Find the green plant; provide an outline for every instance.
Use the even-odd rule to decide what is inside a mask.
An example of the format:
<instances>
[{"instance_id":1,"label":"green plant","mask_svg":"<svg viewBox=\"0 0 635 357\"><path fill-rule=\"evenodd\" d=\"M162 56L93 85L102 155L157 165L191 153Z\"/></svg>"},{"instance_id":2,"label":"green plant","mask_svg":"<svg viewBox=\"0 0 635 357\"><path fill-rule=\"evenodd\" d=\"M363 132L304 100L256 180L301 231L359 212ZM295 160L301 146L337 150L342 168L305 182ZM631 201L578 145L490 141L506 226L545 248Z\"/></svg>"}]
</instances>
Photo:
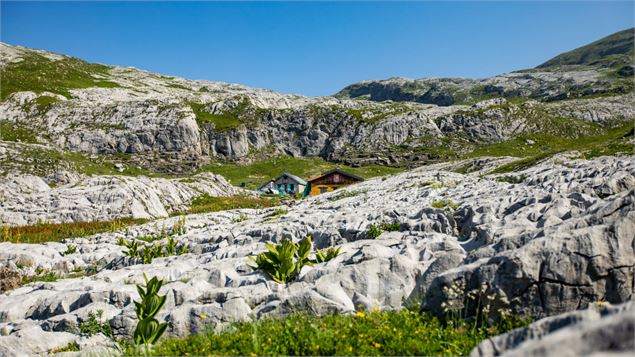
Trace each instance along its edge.
<instances>
[{"instance_id":1,"label":"green plant","mask_svg":"<svg viewBox=\"0 0 635 357\"><path fill-rule=\"evenodd\" d=\"M272 212L272 216L276 216L283 215L289 212L288 211L287 209L276 209Z\"/></svg>"},{"instance_id":2,"label":"green plant","mask_svg":"<svg viewBox=\"0 0 635 357\"><path fill-rule=\"evenodd\" d=\"M368 229L367 232L367 234L368 238L373 239L374 239L378 238L381 234L381 229L377 226L373 224L371 224Z\"/></svg>"},{"instance_id":3,"label":"green plant","mask_svg":"<svg viewBox=\"0 0 635 357\"><path fill-rule=\"evenodd\" d=\"M393 223L384 222L379 225L379 228L383 231L391 232L392 231L399 231L401 226L402 225L398 222L391 222Z\"/></svg>"},{"instance_id":4,"label":"green plant","mask_svg":"<svg viewBox=\"0 0 635 357\"><path fill-rule=\"evenodd\" d=\"M523 182L527 179L527 175L523 174L519 175L508 175L496 177L496 181L501 182L505 182L513 184L518 184Z\"/></svg>"},{"instance_id":5,"label":"green plant","mask_svg":"<svg viewBox=\"0 0 635 357\"><path fill-rule=\"evenodd\" d=\"M296 278L299 274L303 266L312 264L308 257L310 253L312 245L310 236L307 236L304 240L299 243L293 243L290 239L285 239L280 243L276 245L266 244L268 251L257 255L256 257L248 256L256 265L250 267L255 270L260 269L265 271L273 280L281 284L285 284Z\"/></svg>"},{"instance_id":6,"label":"green plant","mask_svg":"<svg viewBox=\"0 0 635 357\"><path fill-rule=\"evenodd\" d=\"M172 228L172 234L178 235L182 235L186 233L187 232L186 225L186 219L184 215L182 215L177 221Z\"/></svg>"},{"instance_id":7,"label":"green plant","mask_svg":"<svg viewBox=\"0 0 635 357\"><path fill-rule=\"evenodd\" d=\"M61 255L66 255L75 254L77 251L77 246L73 245L74 244L71 244L67 245L66 251Z\"/></svg>"},{"instance_id":8,"label":"green plant","mask_svg":"<svg viewBox=\"0 0 635 357\"><path fill-rule=\"evenodd\" d=\"M454 210L458 208L459 204L454 202L451 200L438 200L432 202L431 205L434 208L441 209L447 207L448 207Z\"/></svg>"},{"instance_id":9,"label":"green plant","mask_svg":"<svg viewBox=\"0 0 635 357\"><path fill-rule=\"evenodd\" d=\"M134 301L135 307L135 312L139 321L133 334L134 343L138 346L144 345L147 353L150 345L154 344L163 334L167 328L167 322L159 323L156 316L166 301L166 295L157 295L164 281L154 277L148 280L146 275L144 274L145 285L137 285L137 290L139 294L141 301Z\"/></svg>"},{"instance_id":10,"label":"green plant","mask_svg":"<svg viewBox=\"0 0 635 357\"><path fill-rule=\"evenodd\" d=\"M332 247L328 247L330 248L322 250L316 249L315 254L315 259L311 262L316 263L321 263L326 262L332 259L333 259L339 255L341 250L341 246L336 249Z\"/></svg>"},{"instance_id":11,"label":"green plant","mask_svg":"<svg viewBox=\"0 0 635 357\"><path fill-rule=\"evenodd\" d=\"M187 213L199 213L212 212L236 209L249 208L263 208L276 206L280 204L280 197L274 197L270 198L266 197L262 197L244 196L240 195L224 197L213 197L207 194L204 194L192 200Z\"/></svg>"},{"instance_id":12,"label":"green plant","mask_svg":"<svg viewBox=\"0 0 635 357\"><path fill-rule=\"evenodd\" d=\"M462 326L456 327L426 313L420 313L416 310L406 309L399 311L382 311L375 309L369 312L359 311L354 314L333 314L320 316L310 313L299 312L282 317L262 317L255 321L237 322L225 329L211 329L183 338L167 338L153 348L153 353L160 356L207 355L234 356L430 356L445 356L468 355L481 341L510 330L505 326L492 326L472 328ZM521 322L513 326L519 327L525 324Z\"/></svg>"},{"instance_id":13,"label":"green plant","mask_svg":"<svg viewBox=\"0 0 635 357\"><path fill-rule=\"evenodd\" d=\"M248 220L248 217L246 215L242 214L238 217L234 218L232 218L231 223L239 223Z\"/></svg>"},{"instance_id":14,"label":"green plant","mask_svg":"<svg viewBox=\"0 0 635 357\"><path fill-rule=\"evenodd\" d=\"M79 325L79 329L80 333L85 334L89 336L99 333L101 333L108 337L113 338L113 333L109 323L106 321L102 321L103 314L103 310L100 309L95 312L88 312L88 318L86 321L82 321Z\"/></svg>"},{"instance_id":15,"label":"green plant","mask_svg":"<svg viewBox=\"0 0 635 357\"><path fill-rule=\"evenodd\" d=\"M32 243L53 242L76 237L82 237L98 233L115 231L131 225L138 224L146 222L146 220L140 219L135 219L124 218L113 221L79 222L49 224L51 223L39 223L28 226L2 226L0 230L0 241L7 242Z\"/></svg>"}]
</instances>

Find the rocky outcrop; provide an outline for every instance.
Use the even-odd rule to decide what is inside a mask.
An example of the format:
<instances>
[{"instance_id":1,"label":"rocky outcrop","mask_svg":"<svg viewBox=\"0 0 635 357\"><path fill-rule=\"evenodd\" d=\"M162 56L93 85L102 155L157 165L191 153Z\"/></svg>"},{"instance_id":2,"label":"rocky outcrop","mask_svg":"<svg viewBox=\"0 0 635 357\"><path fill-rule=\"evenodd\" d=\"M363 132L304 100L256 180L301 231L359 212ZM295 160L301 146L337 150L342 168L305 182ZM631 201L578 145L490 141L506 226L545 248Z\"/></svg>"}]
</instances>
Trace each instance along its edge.
<instances>
[{"instance_id":1,"label":"rocky outcrop","mask_svg":"<svg viewBox=\"0 0 635 357\"><path fill-rule=\"evenodd\" d=\"M85 221L107 221L125 217L130 218L151 219L168 217L170 213L187 210L188 206L192 199L203 194L214 196L230 196L247 192L229 184L222 176L207 173L194 176L188 179L172 179L118 176L95 176L52 188L41 177L25 175L8 177L0 183L0 222L12 225L30 225L39 222L57 223Z\"/></svg>"},{"instance_id":2,"label":"rocky outcrop","mask_svg":"<svg viewBox=\"0 0 635 357\"><path fill-rule=\"evenodd\" d=\"M539 320L526 327L518 329L485 341L472 351L471 357L484 356L595 356L600 355L623 356L631 356L635 350L635 304L631 302L616 306L602 302L597 302L589 305L588 309L569 312Z\"/></svg>"},{"instance_id":3,"label":"rocky outcrop","mask_svg":"<svg viewBox=\"0 0 635 357\"><path fill-rule=\"evenodd\" d=\"M185 231L174 235L179 244L187 244L189 254L154 259L151 264L138 264L125 258L117 239L156 235L177 223L177 217L128 228L127 232L108 233L64 242L35 245L0 243L0 264L30 276L40 271L55 271L61 274L80 271L92 272L85 277L27 284L4 295L0 301L0 347L7 353L38 353L52 347L50 341L69 342L68 332L87 318L87 313L100 309L117 337L130 335L136 323L132 301L138 298L134 284L142 282L143 273L167 280L161 292L169 297L159 318L169 321L168 335L184 335L233 321L306 310L319 314L353 312L356 307L392 309L418 304L434 313L441 313L440 304L445 297L443 287L463 280L466 290L485 282L488 290L508 300L513 313L541 317L586 307L589 302L604 301L616 304L632 300L635 261L633 225L635 187L633 158L604 157L592 160L565 160L557 158L522 172L528 178L514 184L498 181L494 177L460 174L441 170L449 164L439 164L387 177L370 180L285 207L287 214L276 215L273 208L258 210L240 210L186 216ZM288 238L299 240L310 234L316 247L342 246L342 253L331 261L303 269L297 281L282 286L263 274L248 267L248 256L265 250L264 244ZM370 239L369 227L383 223L396 223L397 231L383 232L377 239ZM77 253L63 255L69 243L77 246ZM46 343L29 338L46 334Z\"/></svg>"}]
</instances>

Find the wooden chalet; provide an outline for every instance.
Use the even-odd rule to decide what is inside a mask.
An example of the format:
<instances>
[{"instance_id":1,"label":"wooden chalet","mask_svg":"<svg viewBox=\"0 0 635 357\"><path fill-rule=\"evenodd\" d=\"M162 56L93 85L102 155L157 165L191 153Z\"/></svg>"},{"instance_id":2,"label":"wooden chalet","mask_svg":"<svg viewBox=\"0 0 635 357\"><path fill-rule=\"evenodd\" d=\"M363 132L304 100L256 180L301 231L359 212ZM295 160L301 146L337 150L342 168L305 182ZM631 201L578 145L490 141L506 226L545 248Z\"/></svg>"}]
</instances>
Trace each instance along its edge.
<instances>
[{"instance_id":1,"label":"wooden chalet","mask_svg":"<svg viewBox=\"0 0 635 357\"><path fill-rule=\"evenodd\" d=\"M313 196L332 191L344 186L363 181L363 178L346 172L336 168L308 180L308 182L310 189L309 195Z\"/></svg>"}]
</instances>

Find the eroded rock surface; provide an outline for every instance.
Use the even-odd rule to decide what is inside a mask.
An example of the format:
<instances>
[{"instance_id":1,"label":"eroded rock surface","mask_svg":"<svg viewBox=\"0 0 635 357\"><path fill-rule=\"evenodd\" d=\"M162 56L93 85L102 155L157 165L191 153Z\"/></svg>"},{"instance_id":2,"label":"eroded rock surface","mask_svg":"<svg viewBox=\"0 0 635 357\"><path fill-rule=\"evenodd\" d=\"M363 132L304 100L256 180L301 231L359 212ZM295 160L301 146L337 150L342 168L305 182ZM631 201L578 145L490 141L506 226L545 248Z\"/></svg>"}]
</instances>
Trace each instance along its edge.
<instances>
[{"instance_id":1,"label":"eroded rock surface","mask_svg":"<svg viewBox=\"0 0 635 357\"><path fill-rule=\"evenodd\" d=\"M50 187L43 178L30 175L13 175L0 181L0 222L12 225L28 225L43 221L53 223L88 221L106 221L125 217L151 219L168 217L170 213L186 210L192 199L203 194L214 196L230 196L247 192L229 184L222 176L206 173L187 179L172 179L118 176L98 176L88 177L65 185Z\"/></svg>"},{"instance_id":2,"label":"eroded rock surface","mask_svg":"<svg viewBox=\"0 0 635 357\"><path fill-rule=\"evenodd\" d=\"M482 342L471 354L472 357L483 356L596 356L600 355L621 356L632 356L635 351L635 304L631 302L614 306L607 303L599 302L590 305L588 309L569 312L539 320L526 327L518 329Z\"/></svg>"},{"instance_id":3,"label":"eroded rock surface","mask_svg":"<svg viewBox=\"0 0 635 357\"><path fill-rule=\"evenodd\" d=\"M417 303L434 313L440 313L440 304L445 298L442 287L464 281L466 291L485 282L489 290L507 298L513 313L546 316L582 308L595 301L618 303L633 300L635 216L635 163L632 157L606 157L590 160L569 160L555 159L517 174L527 176L517 185L499 181L491 176L466 175L442 170L447 164L426 167L392 176L373 179L285 207L287 214L274 214L274 209L230 211L186 216L185 232L174 237L189 248L189 254L154 259L151 264L140 264L125 257L116 240L159 234L163 227L173 227L179 218L171 218L129 228L127 232L107 233L61 243L34 245L0 243L0 264L29 275L45 270L67 273L85 270L99 272L82 278L30 283L0 297L0 350L7 354L47 352L57 340L57 347L67 344L77 327L90 313L101 309L116 336L129 336L136 324L132 301L138 298L134 284L143 282L143 273L167 280L160 294L168 294L167 304L158 318L169 321L168 335L186 335L208 326L217 326L234 321L306 309L318 314L354 312L355 307L397 309ZM286 285L277 284L262 272L249 269L247 256L264 251L264 244L290 238L297 241L311 234L316 247L342 246L342 254L330 261L303 270L298 280ZM369 227L383 223L398 223L398 231L384 232L376 239L369 239ZM77 253L63 255L70 243L77 245ZM29 336L48 336L41 342Z\"/></svg>"}]
</instances>

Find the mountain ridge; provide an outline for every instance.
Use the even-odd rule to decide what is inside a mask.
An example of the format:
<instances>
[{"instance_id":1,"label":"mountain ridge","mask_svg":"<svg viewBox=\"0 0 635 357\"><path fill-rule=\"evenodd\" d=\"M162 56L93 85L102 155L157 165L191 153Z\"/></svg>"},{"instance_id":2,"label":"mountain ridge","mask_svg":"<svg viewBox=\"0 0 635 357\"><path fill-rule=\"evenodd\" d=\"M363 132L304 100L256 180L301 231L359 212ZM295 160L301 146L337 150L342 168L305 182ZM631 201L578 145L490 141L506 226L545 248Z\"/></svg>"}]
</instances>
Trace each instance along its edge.
<instances>
[{"instance_id":1,"label":"mountain ridge","mask_svg":"<svg viewBox=\"0 0 635 357\"><path fill-rule=\"evenodd\" d=\"M515 71L482 79L458 78L424 78L414 79L393 77L382 80L365 80L349 85L334 95L339 98L362 99L374 101L411 101L428 104L446 105L459 104L471 104L479 100L501 96L508 98L530 98L549 101L570 98L579 98L601 94L620 94L633 92L633 33L635 29L631 28L610 35L586 45L559 55L534 68ZM586 63L579 59L575 61L569 58L582 54L587 58L596 58L594 63Z\"/></svg>"}]
</instances>

